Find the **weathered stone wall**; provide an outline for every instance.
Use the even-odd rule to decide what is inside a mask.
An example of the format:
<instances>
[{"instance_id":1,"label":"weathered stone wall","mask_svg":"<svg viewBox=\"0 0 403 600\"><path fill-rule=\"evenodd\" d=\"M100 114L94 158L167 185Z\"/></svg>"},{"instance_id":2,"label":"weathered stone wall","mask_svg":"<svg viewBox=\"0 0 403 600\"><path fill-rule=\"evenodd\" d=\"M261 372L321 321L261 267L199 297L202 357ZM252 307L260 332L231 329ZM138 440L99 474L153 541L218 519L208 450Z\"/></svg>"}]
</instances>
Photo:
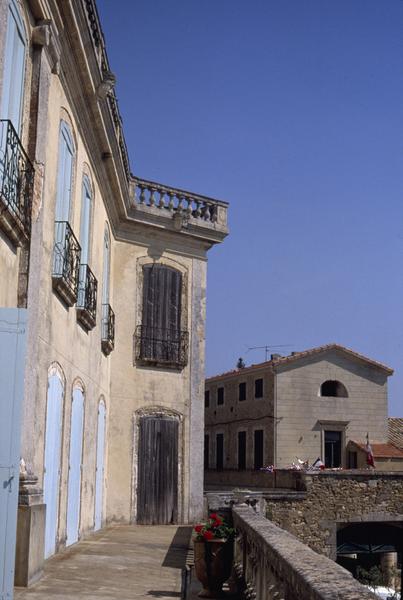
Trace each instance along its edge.
<instances>
[{"instance_id":1,"label":"weathered stone wall","mask_svg":"<svg viewBox=\"0 0 403 600\"><path fill-rule=\"evenodd\" d=\"M262 516L255 513L252 508L240 505L233 509L234 524L238 532L238 537L235 546L235 569L237 574L247 585L245 597L261 600L273 600L277 598L285 598L289 600L317 600L334 599L353 600L376 599L375 595L355 580L349 572L326 557L318 555L292 535L278 527Z\"/></svg>"},{"instance_id":2,"label":"weathered stone wall","mask_svg":"<svg viewBox=\"0 0 403 600\"><path fill-rule=\"evenodd\" d=\"M306 498L297 500L283 500L267 499L266 514L270 520L297 537L314 550L331 558L336 558L336 537L338 525L343 523L369 521L367 522L403 521L403 473L379 473L372 471L354 472L324 472L314 475L305 475Z\"/></svg>"}]
</instances>

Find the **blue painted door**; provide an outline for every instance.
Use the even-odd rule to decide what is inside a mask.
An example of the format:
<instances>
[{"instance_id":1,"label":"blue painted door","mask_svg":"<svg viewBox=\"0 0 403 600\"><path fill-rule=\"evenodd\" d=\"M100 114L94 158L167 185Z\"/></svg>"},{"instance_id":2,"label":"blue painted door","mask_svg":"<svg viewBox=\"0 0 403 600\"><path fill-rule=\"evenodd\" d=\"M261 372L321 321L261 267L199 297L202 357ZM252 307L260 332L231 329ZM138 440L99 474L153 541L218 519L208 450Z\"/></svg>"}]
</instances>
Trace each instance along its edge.
<instances>
[{"instance_id":1,"label":"blue painted door","mask_svg":"<svg viewBox=\"0 0 403 600\"><path fill-rule=\"evenodd\" d=\"M20 427L24 380L25 346L26 309L0 309L0 421L1 425L0 446L0 599L9 599L13 597L15 551L17 512L19 473L20 447Z\"/></svg>"},{"instance_id":2,"label":"blue painted door","mask_svg":"<svg viewBox=\"0 0 403 600\"><path fill-rule=\"evenodd\" d=\"M44 480L44 502L46 506L45 549L45 558L47 558L55 553L58 518L59 488L60 474L61 435L62 427L62 411L64 390L62 382L58 375L54 374L49 377L48 384L47 403L45 445Z\"/></svg>"},{"instance_id":3,"label":"blue painted door","mask_svg":"<svg viewBox=\"0 0 403 600\"><path fill-rule=\"evenodd\" d=\"M95 508L94 529L97 530L102 527L103 505L104 472L104 458L105 426L105 418L106 414L104 401L100 401L98 411L97 447L96 464L95 500Z\"/></svg>"},{"instance_id":4,"label":"blue painted door","mask_svg":"<svg viewBox=\"0 0 403 600\"><path fill-rule=\"evenodd\" d=\"M79 530L81 484L82 449L83 433L84 403L84 397L81 388L75 388L73 392L70 441L69 462L68 494L67 505L67 532L66 547L78 541Z\"/></svg>"}]
</instances>

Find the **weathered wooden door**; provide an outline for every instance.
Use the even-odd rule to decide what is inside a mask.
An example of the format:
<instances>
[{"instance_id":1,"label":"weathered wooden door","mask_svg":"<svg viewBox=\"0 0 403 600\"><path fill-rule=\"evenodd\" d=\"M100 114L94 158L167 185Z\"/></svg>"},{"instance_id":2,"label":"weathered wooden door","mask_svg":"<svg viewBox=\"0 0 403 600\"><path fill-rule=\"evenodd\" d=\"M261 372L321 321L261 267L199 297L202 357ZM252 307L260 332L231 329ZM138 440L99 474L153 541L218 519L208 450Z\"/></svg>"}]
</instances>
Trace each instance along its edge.
<instances>
[{"instance_id":1,"label":"weathered wooden door","mask_svg":"<svg viewBox=\"0 0 403 600\"><path fill-rule=\"evenodd\" d=\"M66 547L78 541L79 531L80 503L81 495L81 472L82 452L83 430L84 406L84 397L81 388L74 388L73 393L71 420L69 463L68 495L67 504L67 530Z\"/></svg>"},{"instance_id":2,"label":"weathered wooden door","mask_svg":"<svg viewBox=\"0 0 403 600\"><path fill-rule=\"evenodd\" d=\"M138 499L137 522L143 524L168 524L177 522L178 484L178 440L179 424L177 418L146 416L140 419L138 455Z\"/></svg>"},{"instance_id":3,"label":"weathered wooden door","mask_svg":"<svg viewBox=\"0 0 403 600\"><path fill-rule=\"evenodd\" d=\"M102 400L99 402L98 415L97 443L96 466L95 497L94 520L94 529L97 530L101 528L102 524L103 493L104 481L104 457L105 425L105 405Z\"/></svg>"},{"instance_id":4,"label":"weathered wooden door","mask_svg":"<svg viewBox=\"0 0 403 600\"><path fill-rule=\"evenodd\" d=\"M62 410L64 390L62 381L55 373L49 377L48 382L45 445L44 476L44 502L46 506L45 547L45 558L47 558L55 553L58 516L60 465L61 438L62 426Z\"/></svg>"},{"instance_id":5,"label":"weathered wooden door","mask_svg":"<svg viewBox=\"0 0 403 600\"><path fill-rule=\"evenodd\" d=\"M0 421L1 425L0 446L0 599L12 599L13 593L18 491L19 473L21 408L23 399L24 379L26 313L24 309L2 309L0 311Z\"/></svg>"}]
</instances>

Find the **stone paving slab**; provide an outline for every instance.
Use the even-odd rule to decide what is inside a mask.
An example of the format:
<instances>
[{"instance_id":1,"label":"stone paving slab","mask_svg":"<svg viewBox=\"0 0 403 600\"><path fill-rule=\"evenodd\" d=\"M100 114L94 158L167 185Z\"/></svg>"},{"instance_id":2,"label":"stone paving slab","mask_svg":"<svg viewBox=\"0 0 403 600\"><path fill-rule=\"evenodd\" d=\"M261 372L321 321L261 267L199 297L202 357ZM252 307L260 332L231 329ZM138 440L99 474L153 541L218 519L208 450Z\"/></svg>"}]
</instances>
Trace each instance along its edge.
<instances>
[{"instance_id":1,"label":"stone paving slab","mask_svg":"<svg viewBox=\"0 0 403 600\"><path fill-rule=\"evenodd\" d=\"M181 597L182 579L182 571L185 567L192 529L186 526L115 526L103 530L46 561L44 575L41 580L29 588L16 588L14 596L16 600L113 600L151 600L155 598L162 600L170 600Z\"/></svg>"}]
</instances>

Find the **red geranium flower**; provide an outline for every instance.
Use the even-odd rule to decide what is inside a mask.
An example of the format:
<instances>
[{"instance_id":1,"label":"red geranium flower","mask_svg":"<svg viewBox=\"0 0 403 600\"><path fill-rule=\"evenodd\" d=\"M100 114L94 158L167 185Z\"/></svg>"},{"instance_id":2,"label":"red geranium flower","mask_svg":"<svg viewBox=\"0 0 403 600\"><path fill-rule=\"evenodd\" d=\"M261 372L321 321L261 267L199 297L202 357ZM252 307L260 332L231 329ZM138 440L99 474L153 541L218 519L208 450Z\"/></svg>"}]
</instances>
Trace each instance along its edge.
<instances>
[{"instance_id":1,"label":"red geranium flower","mask_svg":"<svg viewBox=\"0 0 403 600\"><path fill-rule=\"evenodd\" d=\"M202 531L203 527L203 525L199 524L200 525L196 525L194 528L194 530L198 533L200 533Z\"/></svg>"},{"instance_id":2,"label":"red geranium flower","mask_svg":"<svg viewBox=\"0 0 403 600\"><path fill-rule=\"evenodd\" d=\"M214 535L211 531L208 530L203 533L203 536L205 540L209 540L213 539Z\"/></svg>"},{"instance_id":3,"label":"red geranium flower","mask_svg":"<svg viewBox=\"0 0 403 600\"><path fill-rule=\"evenodd\" d=\"M216 520L218 517L217 513L211 513L210 516L210 518Z\"/></svg>"}]
</instances>

